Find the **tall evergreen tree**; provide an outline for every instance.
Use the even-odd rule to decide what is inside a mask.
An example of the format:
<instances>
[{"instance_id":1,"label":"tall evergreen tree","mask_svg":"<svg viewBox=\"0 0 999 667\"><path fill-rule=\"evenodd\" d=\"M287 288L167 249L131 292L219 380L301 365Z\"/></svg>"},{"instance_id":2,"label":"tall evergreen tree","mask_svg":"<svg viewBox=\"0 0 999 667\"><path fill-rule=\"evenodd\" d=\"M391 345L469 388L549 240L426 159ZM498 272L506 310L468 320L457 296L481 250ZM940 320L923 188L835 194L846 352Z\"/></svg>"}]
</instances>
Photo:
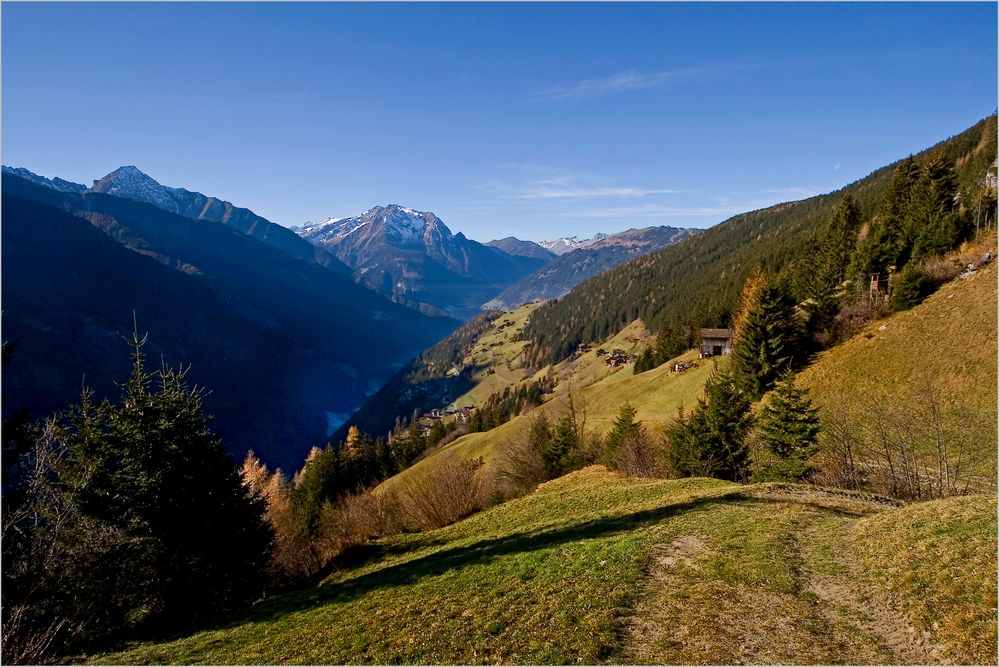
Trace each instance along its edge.
<instances>
[{"instance_id":1,"label":"tall evergreen tree","mask_svg":"<svg viewBox=\"0 0 999 667\"><path fill-rule=\"evenodd\" d=\"M796 320L793 303L782 286L769 280L755 290L755 297L749 305L733 349L735 369L739 384L752 399L758 398L777 381L781 374L796 361L797 346L800 339L800 328Z\"/></svg>"},{"instance_id":2,"label":"tall evergreen tree","mask_svg":"<svg viewBox=\"0 0 999 667\"><path fill-rule=\"evenodd\" d=\"M640 424L634 420L638 410L627 401L620 407L618 415L615 419L611 430L607 437L604 456L605 466L613 468L617 450L622 443L629 438L636 436L640 430Z\"/></svg>"},{"instance_id":3,"label":"tall evergreen tree","mask_svg":"<svg viewBox=\"0 0 999 667\"><path fill-rule=\"evenodd\" d=\"M200 392L187 388L183 373L166 368L152 374L145 372L141 341L134 339L133 371L119 404L94 402L85 390L79 404L50 422L31 459L32 511L27 514L30 525L22 525L34 546L21 558L42 547L49 557L23 570L35 579L31 589L47 591L31 604L51 613L70 627L81 628L79 640L98 643L112 637L169 632L209 620L262 594L272 536L263 516L264 506L243 484L237 467L209 426Z\"/></svg>"},{"instance_id":4,"label":"tall evergreen tree","mask_svg":"<svg viewBox=\"0 0 999 667\"><path fill-rule=\"evenodd\" d=\"M822 235L819 244L819 255L814 258L814 268L811 295L819 308L827 308L833 299L838 287L848 276L847 272L852 256L857 244L857 236L861 225L859 208L854 198L847 194L839 204Z\"/></svg>"},{"instance_id":5,"label":"tall evergreen tree","mask_svg":"<svg viewBox=\"0 0 999 667\"><path fill-rule=\"evenodd\" d=\"M818 450L818 435L820 431L820 422L817 409L812 404L806 389L797 387L793 373L786 373L769 396L769 401L760 415L758 432L761 443L780 461L764 473L768 478L795 481L808 477L811 471L808 461Z\"/></svg>"},{"instance_id":6,"label":"tall evergreen tree","mask_svg":"<svg viewBox=\"0 0 999 667\"><path fill-rule=\"evenodd\" d=\"M740 388L731 372L716 370L706 384L705 391L706 397L699 400L694 410L687 417L681 413L667 433L670 443L670 457L674 470L684 476L707 476L736 481L744 480L748 474L749 454L746 437L752 424L751 401L745 392Z\"/></svg>"},{"instance_id":7,"label":"tall evergreen tree","mask_svg":"<svg viewBox=\"0 0 999 667\"><path fill-rule=\"evenodd\" d=\"M583 459L577 431L571 415L564 415L556 421L552 429L550 438L542 446L541 453L549 478L556 478L582 466Z\"/></svg>"}]
</instances>

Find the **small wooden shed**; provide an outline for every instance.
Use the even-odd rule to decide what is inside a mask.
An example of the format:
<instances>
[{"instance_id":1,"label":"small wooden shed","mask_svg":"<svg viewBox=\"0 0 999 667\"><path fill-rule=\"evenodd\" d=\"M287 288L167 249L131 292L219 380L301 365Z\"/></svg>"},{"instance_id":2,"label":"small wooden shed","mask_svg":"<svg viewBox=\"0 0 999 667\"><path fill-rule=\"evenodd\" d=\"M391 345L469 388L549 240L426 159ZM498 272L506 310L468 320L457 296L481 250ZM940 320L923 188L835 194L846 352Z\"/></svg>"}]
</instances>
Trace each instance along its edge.
<instances>
[{"instance_id":1,"label":"small wooden shed","mask_svg":"<svg viewBox=\"0 0 999 667\"><path fill-rule=\"evenodd\" d=\"M732 343L733 329L700 328L701 350L702 355L718 356L731 353L732 349Z\"/></svg>"}]
</instances>

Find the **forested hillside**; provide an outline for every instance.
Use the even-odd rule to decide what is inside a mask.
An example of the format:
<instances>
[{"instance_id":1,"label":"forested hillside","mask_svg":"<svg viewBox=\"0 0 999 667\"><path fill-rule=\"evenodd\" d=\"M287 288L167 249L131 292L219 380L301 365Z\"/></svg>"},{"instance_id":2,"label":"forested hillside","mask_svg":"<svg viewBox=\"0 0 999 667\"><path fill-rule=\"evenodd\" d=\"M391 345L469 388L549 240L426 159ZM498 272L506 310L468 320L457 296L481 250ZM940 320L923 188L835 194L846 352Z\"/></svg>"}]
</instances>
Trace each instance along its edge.
<instances>
[{"instance_id":1,"label":"forested hillside","mask_svg":"<svg viewBox=\"0 0 999 667\"><path fill-rule=\"evenodd\" d=\"M804 259L843 198L849 195L855 201L861 221L871 219L888 187L896 162L832 193L738 215L698 235L650 255L623 264L576 287L561 300L545 305L534 314L524 335L534 343L534 364L541 365L565 358L581 342L603 339L639 317L655 332L678 322L697 326L724 326L730 324L742 285L756 266L774 274L795 259ZM983 176L996 159L996 115L991 115L964 132L916 155L918 161L938 157L954 165L957 187L965 204L971 205L984 187ZM989 210L975 212L982 218Z\"/></svg>"}]
</instances>

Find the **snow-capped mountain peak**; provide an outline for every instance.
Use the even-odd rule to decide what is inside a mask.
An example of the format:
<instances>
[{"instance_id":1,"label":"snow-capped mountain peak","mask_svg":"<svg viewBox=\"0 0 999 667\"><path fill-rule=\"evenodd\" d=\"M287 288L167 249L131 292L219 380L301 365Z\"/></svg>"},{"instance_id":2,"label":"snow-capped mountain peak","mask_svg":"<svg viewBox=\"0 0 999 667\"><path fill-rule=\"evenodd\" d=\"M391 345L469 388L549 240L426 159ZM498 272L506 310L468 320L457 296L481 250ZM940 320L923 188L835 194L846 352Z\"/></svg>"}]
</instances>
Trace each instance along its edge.
<instances>
[{"instance_id":1,"label":"snow-capped mountain peak","mask_svg":"<svg viewBox=\"0 0 999 667\"><path fill-rule=\"evenodd\" d=\"M95 181L91 190L114 196L122 197L146 202L173 213L179 213L181 193L179 189L164 186L148 175L143 172L133 165L127 165L118 168L101 179Z\"/></svg>"},{"instance_id":2,"label":"snow-capped mountain peak","mask_svg":"<svg viewBox=\"0 0 999 667\"><path fill-rule=\"evenodd\" d=\"M1 167L3 173L23 178L36 184L62 192L77 193L81 193L87 190L86 186L68 181L57 177L51 179L41 176L22 167L10 167L5 165Z\"/></svg>"},{"instance_id":3,"label":"snow-capped mountain peak","mask_svg":"<svg viewBox=\"0 0 999 667\"><path fill-rule=\"evenodd\" d=\"M604 233L597 233L592 238L584 239L580 239L577 235L562 237L556 240L542 241L537 242L538 245L557 255L562 255L577 249L591 245L609 236Z\"/></svg>"},{"instance_id":4,"label":"snow-capped mountain peak","mask_svg":"<svg viewBox=\"0 0 999 667\"><path fill-rule=\"evenodd\" d=\"M394 204L383 206L376 206L357 216L345 218L331 217L317 223L308 223L297 230L299 234L313 243L321 245L340 241L364 228L370 228L374 231L383 231L387 239L392 243L404 246L413 246L432 243L434 239L452 238L451 231L431 212L424 212Z\"/></svg>"}]
</instances>

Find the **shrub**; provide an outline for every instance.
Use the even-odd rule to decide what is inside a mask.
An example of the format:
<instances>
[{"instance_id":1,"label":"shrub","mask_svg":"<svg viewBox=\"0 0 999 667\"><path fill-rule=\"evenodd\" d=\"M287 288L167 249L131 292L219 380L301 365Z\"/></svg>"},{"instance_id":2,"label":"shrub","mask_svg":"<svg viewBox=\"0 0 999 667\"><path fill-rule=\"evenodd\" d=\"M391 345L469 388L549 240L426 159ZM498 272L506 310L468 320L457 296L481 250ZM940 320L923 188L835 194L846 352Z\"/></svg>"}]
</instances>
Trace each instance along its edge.
<instances>
[{"instance_id":1,"label":"shrub","mask_svg":"<svg viewBox=\"0 0 999 667\"><path fill-rule=\"evenodd\" d=\"M524 495L531 492L540 484L548 479L545 462L541 455L541 443L536 442L532 436L542 435L549 430L543 425L538 425L536 419L546 419L542 414L533 418L526 428L513 438L500 446L494 454L489 465L489 474L499 497L507 499Z\"/></svg>"},{"instance_id":2,"label":"shrub","mask_svg":"<svg viewBox=\"0 0 999 667\"><path fill-rule=\"evenodd\" d=\"M651 435L640 423L635 430L620 440L614 452L613 463L613 468L629 476L657 478L665 478L669 476L668 456L664 440Z\"/></svg>"},{"instance_id":3,"label":"shrub","mask_svg":"<svg viewBox=\"0 0 999 667\"><path fill-rule=\"evenodd\" d=\"M892 310L897 312L909 309L919 304L932 291L934 286L929 276L919 267L909 264L896 276L892 287L891 304Z\"/></svg>"},{"instance_id":4,"label":"shrub","mask_svg":"<svg viewBox=\"0 0 999 667\"><path fill-rule=\"evenodd\" d=\"M406 527L416 530L431 530L451 524L473 513L484 506L483 486L477 472L482 465L481 459L470 461L449 453L439 455L420 470L409 475L403 484L399 496L400 510Z\"/></svg>"}]
</instances>

